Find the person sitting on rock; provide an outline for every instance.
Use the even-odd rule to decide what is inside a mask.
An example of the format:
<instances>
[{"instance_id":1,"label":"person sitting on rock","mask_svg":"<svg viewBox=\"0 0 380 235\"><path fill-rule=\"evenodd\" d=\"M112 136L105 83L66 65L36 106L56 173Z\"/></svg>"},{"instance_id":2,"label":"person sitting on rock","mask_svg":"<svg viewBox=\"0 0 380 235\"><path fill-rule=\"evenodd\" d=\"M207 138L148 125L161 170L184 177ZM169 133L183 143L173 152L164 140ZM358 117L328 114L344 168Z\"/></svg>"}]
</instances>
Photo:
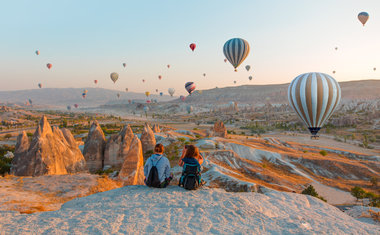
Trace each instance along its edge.
<instances>
[{"instance_id":1,"label":"person sitting on rock","mask_svg":"<svg viewBox=\"0 0 380 235\"><path fill-rule=\"evenodd\" d=\"M183 168L181 177L179 181L179 186L184 188L188 190L194 190L198 188L204 184L205 183L201 178L201 165L203 162L203 158L201 154L200 155L199 150L196 146L192 145L186 145L184 149L181 157L179 161L179 165L184 167Z\"/></svg>"},{"instance_id":2,"label":"person sitting on rock","mask_svg":"<svg viewBox=\"0 0 380 235\"><path fill-rule=\"evenodd\" d=\"M163 156L164 150L164 146L161 144L156 144L154 150L154 154L150 157L148 159L144 167L144 171L145 179L144 181L147 186L151 187L160 188L164 188L168 186L173 177L173 176L170 171L171 170L170 163L167 157Z\"/></svg>"}]
</instances>

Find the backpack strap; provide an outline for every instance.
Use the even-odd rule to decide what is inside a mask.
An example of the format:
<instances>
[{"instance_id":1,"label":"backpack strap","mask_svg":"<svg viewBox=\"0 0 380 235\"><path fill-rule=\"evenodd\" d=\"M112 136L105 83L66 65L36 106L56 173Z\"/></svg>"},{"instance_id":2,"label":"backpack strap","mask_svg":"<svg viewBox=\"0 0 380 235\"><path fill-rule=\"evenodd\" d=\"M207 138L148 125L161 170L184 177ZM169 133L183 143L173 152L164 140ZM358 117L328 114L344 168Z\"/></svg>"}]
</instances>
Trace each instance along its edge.
<instances>
[{"instance_id":1,"label":"backpack strap","mask_svg":"<svg viewBox=\"0 0 380 235\"><path fill-rule=\"evenodd\" d=\"M154 165L152 161L152 166L157 166L158 162L164 157L162 155L160 158L156 163L156 165L155 163Z\"/></svg>"}]
</instances>

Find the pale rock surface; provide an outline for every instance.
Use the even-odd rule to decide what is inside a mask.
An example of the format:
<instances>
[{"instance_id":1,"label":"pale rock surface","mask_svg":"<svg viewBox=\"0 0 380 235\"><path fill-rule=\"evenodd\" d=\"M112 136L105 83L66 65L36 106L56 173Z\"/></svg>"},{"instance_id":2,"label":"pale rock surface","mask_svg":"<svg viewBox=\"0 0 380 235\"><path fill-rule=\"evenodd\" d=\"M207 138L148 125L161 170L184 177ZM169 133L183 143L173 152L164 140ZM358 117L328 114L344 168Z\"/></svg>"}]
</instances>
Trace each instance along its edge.
<instances>
[{"instance_id":1,"label":"pale rock surface","mask_svg":"<svg viewBox=\"0 0 380 235\"><path fill-rule=\"evenodd\" d=\"M156 144L156 141L154 133L150 127L146 122L145 124L141 136L140 141L141 139L143 153L145 153L148 151L153 151L154 148Z\"/></svg>"},{"instance_id":2,"label":"pale rock surface","mask_svg":"<svg viewBox=\"0 0 380 235\"><path fill-rule=\"evenodd\" d=\"M144 184L144 174L143 169L144 165L143 152L142 145L140 139L136 136L135 135L132 141L128 152L126 156L121 169L119 173L119 179L123 181L125 185L140 185Z\"/></svg>"},{"instance_id":3,"label":"pale rock surface","mask_svg":"<svg viewBox=\"0 0 380 235\"><path fill-rule=\"evenodd\" d=\"M132 130L129 125L127 125L123 127L123 128L117 135L113 135L108 139L104 152L104 166L109 166L114 167L118 169L120 169L127 155L130 148L131 143L134 137Z\"/></svg>"},{"instance_id":4,"label":"pale rock surface","mask_svg":"<svg viewBox=\"0 0 380 235\"><path fill-rule=\"evenodd\" d=\"M222 137L225 138L227 135L227 130L222 121L218 120L219 121L215 122L213 129L213 135L218 137Z\"/></svg>"},{"instance_id":5,"label":"pale rock surface","mask_svg":"<svg viewBox=\"0 0 380 235\"><path fill-rule=\"evenodd\" d=\"M106 140L103 131L97 121L95 120L92 124L86 140L85 143L84 147L83 154L86 160L87 165L90 172L93 173L97 171L97 170L101 170L103 166L104 156L104 151L106 143Z\"/></svg>"},{"instance_id":6,"label":"pale rock surface","mask_svg":"<svg viewBox=\"0 0 380 235\"><path fill-rule=\"evenodd\" d=\"M55 127L52 128L44 115L41 119L29 146L28 139L25 133L20 134L16 145L15 156L12 161L11 174L22 176L33 176L74 173L86 171L86 164L84 158L77 145L71 145L69 144L59 128ZM72 135L67 129L65 132L67 136Z\"/></svg>"},{"instance_id":7,"label":"pale rock surface","mask_svg":"<svg viewBox=\"0 0 380 235\"><path fill-rule=\"evenodd\" d=\"M0 211L0 226L2 233L7 234L144 234L379 234L379 226L358 221L336 208L314 197L299 194L274 191L267 191L263 193L235 193L227 192L221 189L202 189L191 192L175 186L170 186L165 189L156 189L143 186L127 186L124 187L75 199L66 203L57 211L29 214L19 214L18 212Z\"/></svg>"}]
</instances>

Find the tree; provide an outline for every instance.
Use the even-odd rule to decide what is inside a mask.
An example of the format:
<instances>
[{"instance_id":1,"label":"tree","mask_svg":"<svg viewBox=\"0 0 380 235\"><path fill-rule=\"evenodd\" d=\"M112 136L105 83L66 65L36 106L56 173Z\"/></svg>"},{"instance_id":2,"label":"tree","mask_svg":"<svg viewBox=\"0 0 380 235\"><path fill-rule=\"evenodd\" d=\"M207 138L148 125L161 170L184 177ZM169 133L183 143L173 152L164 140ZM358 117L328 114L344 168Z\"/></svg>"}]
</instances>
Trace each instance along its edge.
<instances>
[{"instance_id":1,"label":"tree","mask_svg":"<svg viewBox=\"0 0 380 235\"><path fill-rule=\"evenodd\" d=\"M314 197L318 198L325 202L328 201L321 196L319 196L315 189L312 185L310 185L300 193L307 195L310 195Z\"/></svg>"},{"instance_id":2,"label":"tree","mask_svg":"<svg viewBox=\"0 0 380 235\"><path fill-rule=\"evenodd\" d=\"M355 187L351 189L351 195L353 195L357 200L358 201L359 199L363 199L365 196L365 191L361 188L357 186L355 186Z\"/></svg>"}]
</instances>

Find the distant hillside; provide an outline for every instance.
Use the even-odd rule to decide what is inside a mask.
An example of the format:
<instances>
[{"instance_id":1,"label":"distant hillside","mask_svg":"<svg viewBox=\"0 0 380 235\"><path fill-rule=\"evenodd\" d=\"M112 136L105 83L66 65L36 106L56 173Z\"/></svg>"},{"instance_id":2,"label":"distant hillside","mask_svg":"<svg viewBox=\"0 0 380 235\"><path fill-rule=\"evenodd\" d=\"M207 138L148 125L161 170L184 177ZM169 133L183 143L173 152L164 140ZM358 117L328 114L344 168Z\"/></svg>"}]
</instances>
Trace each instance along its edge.
<instances>
[{"instance_id":1,"label":"distant hillside","mask_svg":"<svg viewBox=\"0 0 380 235\"><path fill-rule=\"evenodd\" d=\"M45 105L57 107L77 104L81 107L92 107L107 104L128 103L128 99L140 99L145 100L146 98L145 94L141 93L127 92L98 88L43 88L41 89L9 91L0 91L0 103L25 103L29 99L33 100L33 104L38 106ZM174 98L165 95L161 97L158 95L151 95L151 99L156 99L160 101L168 101ZM83 100L82 95L84 89L88 90L87 97ZM118 93L120 93L120 99L116 98Z\"/></svg>"},{"instance_id":2,"label":"distant hillside","mask_svg":"<svg viewBox=\"0 0 380 235\"><path fill-rule=\"evenodd\" d=\"M288 103L287 94L288 84L279 84L277 85L249 85L233 87L217 88L201 91L201 95L199 91L194 92L191 96L187 97L186 102L191 103L223 103L233 101L240 103L249 103L253 104L258 103ZM380 98L380 80L363 80L359 81L339 82L342 90L342 99L376 99Z\"/></svg>"}]
</instances>

